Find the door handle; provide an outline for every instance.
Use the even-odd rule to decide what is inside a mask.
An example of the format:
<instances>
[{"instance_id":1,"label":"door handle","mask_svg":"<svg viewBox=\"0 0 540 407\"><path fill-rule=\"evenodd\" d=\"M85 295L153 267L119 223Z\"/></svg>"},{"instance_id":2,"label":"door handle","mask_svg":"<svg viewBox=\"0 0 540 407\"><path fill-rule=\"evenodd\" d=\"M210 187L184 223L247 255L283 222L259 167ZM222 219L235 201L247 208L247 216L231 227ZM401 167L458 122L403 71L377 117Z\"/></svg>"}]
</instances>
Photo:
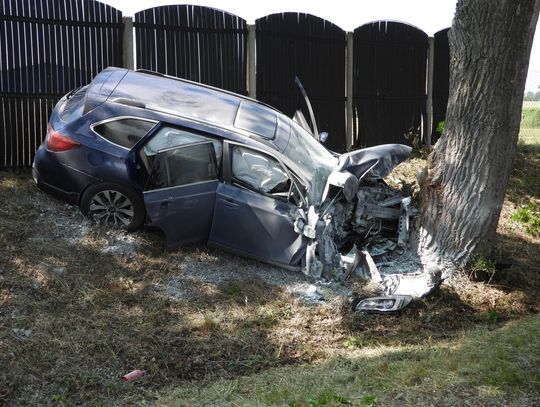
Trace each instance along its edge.
<instances>
[{"instance_id":1,"label":"door handle","mask_svg":"<svg viewBox=\"0 0 540 407\"><path fill-rule=\"evenodd\" d=\"M232 200L228 199L224 199L222 200L224 204L224 205L230 207L230 208L234 208L238 207L238 203Z\"/></svg>"},{"instance_id":2,"label":"door handle","mask_svg":"<svg viewBox=\"0 0 540 407\"><path fill-rule=\"evenodd\" d=\"M170 201L163 201L165 202L161 202L160 206L160 210L166 210L168 208L169 202Z\"/></svg>"}]
</instances>

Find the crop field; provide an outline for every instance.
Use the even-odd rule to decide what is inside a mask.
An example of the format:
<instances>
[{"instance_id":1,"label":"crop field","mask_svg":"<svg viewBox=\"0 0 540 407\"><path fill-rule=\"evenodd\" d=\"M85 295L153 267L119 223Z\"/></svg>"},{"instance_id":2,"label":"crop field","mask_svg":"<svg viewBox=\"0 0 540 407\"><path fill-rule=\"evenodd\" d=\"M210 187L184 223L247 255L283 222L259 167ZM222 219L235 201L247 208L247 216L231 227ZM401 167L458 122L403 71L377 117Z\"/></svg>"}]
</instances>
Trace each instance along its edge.
<instances>
[{"instance_id":1,"label":"crop field","mask_svg":"<svg viewBox=\"0 0 540 407\"><path fill-rule=\"evenodd\" d=\"M520 139L522 143L531 144L540 144L540 101L530 102L524 102L522 113L522 118L520 134Z\"/></svg>"}]
</instances>

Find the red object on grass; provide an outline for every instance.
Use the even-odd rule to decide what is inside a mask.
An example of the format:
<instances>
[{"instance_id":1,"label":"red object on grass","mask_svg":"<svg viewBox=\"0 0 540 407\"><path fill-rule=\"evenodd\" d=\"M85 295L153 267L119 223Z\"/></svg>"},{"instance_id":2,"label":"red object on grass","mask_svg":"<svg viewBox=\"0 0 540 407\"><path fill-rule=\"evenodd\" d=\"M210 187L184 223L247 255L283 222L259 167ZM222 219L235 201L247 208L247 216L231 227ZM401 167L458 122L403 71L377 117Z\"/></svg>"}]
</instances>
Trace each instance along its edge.
<instances>
[{"instance_id":1,"label":"red object on grass","mask_svg":"<svg viewBox=\"0 0 540 407\"><path fill-rule=\"evenodd\" d=\"M130 382L139 378L145 375L146 373L146 371L136 369L138 370L133 370L133 371L121 377L121 380L124 382Z\"/></svg>"}]
</instances>

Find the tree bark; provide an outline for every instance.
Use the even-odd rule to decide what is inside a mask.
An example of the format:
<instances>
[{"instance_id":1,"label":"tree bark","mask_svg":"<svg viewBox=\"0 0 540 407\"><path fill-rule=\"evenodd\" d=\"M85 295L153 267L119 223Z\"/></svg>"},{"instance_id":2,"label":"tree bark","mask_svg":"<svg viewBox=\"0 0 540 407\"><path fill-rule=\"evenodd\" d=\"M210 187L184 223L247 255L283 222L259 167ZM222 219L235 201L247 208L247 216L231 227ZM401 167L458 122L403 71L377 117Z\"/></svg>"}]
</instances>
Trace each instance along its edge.
<instances>
[{"instance_id":1,"label":"tree bark","mask_svg":"<svg viewBox=\"0 0 540 407\"><path fill-rule=\"evenodd\" d=\"M459 0L449 37L450 51L450 77L448 106L444 133L429 157L422 188L420 225L416 242L419 255L425 262L436 262L452 269L464 265L474 251L486 249L494 236L500 214L517 144L525 83L531 47L540 9L540 0Z\"/></svg>"}]
</instances>

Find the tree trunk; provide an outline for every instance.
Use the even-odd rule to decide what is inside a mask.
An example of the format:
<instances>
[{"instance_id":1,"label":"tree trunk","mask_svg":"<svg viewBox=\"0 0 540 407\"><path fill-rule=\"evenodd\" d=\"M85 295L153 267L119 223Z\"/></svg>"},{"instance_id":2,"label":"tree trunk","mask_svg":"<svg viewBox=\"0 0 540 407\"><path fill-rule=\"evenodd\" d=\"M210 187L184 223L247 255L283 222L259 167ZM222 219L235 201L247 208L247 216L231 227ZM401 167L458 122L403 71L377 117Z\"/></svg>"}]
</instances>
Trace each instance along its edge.
<instances>
[{"instance_id":1,"label":"tree trunk","mask_svg":"<svg viewBox=\"0 0 540 407\"><path fill-rule=\"evenodd\" d=\"M517 144L524 90L529 58L540 7L540 0L459 0L457 6L452 28L449 32L450 56L450 80L448 106L444 133L428 159L427 171L423 182L420 224L416 241L419 255L425 262L442 264L452 269L463 265L476 250L485 250L494 236L502 206Z\"/></svg>"}]
</instances>

